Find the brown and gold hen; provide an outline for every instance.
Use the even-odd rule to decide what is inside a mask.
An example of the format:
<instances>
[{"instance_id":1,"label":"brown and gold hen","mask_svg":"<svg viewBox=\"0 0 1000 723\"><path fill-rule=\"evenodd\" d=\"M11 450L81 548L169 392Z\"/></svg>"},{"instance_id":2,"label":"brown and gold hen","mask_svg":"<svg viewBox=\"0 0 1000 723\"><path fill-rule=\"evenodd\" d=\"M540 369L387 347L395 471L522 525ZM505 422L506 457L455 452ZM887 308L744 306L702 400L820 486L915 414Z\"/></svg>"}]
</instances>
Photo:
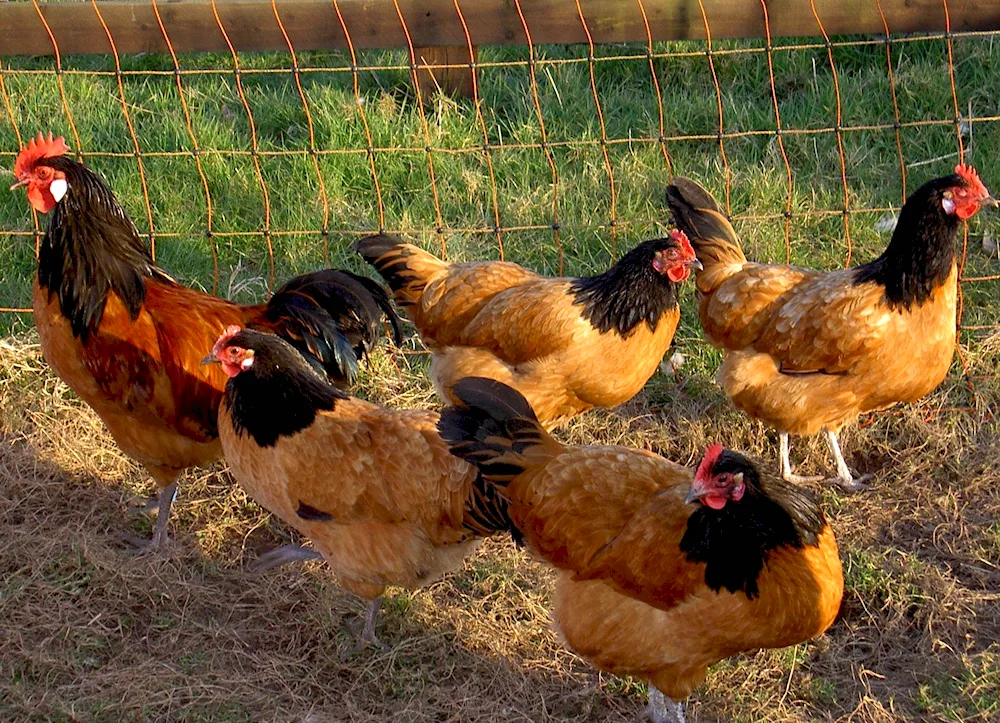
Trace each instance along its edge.
<instances>
[{"instance_id":1,"label":"brown and gold hen","mask_svg":"<svg viewBox=\"0 0 1000 723\"><path fill-rule=\"evenodd\" d=\"M528 398L543 423L550 427L595 407L614 407L636 395L656 370L672 340L679 318L677 284L689 276L691 267L699 264L684 234L673 231L668 238L645 241L601 275L581 278L546 278L510 262L447 263L402 240L381 234L358 241L357 251L378 270L393 290L396 303L405 310L432 354L431 377L443 401L455 401L450 389L457 380L470 375L486 376L513 386Z\"/></svg>"},{"instance_id":2,"label":"brown and gold hen","mask_svg":"<svg viewBox=\"0 0 1000 723\"><path fill-rule=\"evenodd\" d=\"M235 477L254 500L313 541L316 549L335 571L341 586L369 602L362 640L377 643L374 625L383 590L389 585L417 588L458 567L485 535L511 529L504 502L473 466L451 455L436 429L438 414L428 411L391 410L347 395L314 371L292 347L276 336L232 326L218 340L206 361L218 362L229 379L219 416L220 435L225 456ZM257 568L318 555L304 548L289 546L264 555Z\"/></svg>"},{"instance_id":3,"label":"brown and gold hen","mask_svg":"<svg viewBox=\"0 0 1000 723\"><path fill-rule=\"evenodd\" d=\"M996 205L974 169L960 164L954 174L929 181L914 192L904 204L889 245L880 257L860 267L825 272L791 266L754 263L746 259L734 230L714 198L694 181L676 177L667 190L667 201L678 227L687 233L704 268L695 277L700 317L708 341L727 352L718 374L723 389L737 407L778 430L783 478L790 481L810 481L791 473L788 434L809 435L823 431L837 466L837 480L847 491L863 488L863 478L855 480L840 450L837 432L860 414L918 399L938 386L946 376L954 354L958 274L955 241L960 224L986 205Z\"/></svg>"},{"instance_id":4,"label":"brown and gold hen","mask_svg":"<svg viewBox=\"0 0 1000 723\"><path fill-rule=\"evenodd\" d=\"M461 406L444 410L438 428L454 453L477 466L487 481L501 490L510 518L529 549L558 569L553 618L569 646L601 669L617 674L641 676L649 681L650 716L657 723L684 721L681 702L702 681L709 666L739 652L793 645L823 633L836 618L843 591L842 569L833 532L812 495L779 479L761 476L754 464L740 454L712 444L694 472L649 452L618 446L564 446L545 432L522 395L497 381L469 377L453 385Z\"/></svg>"}]
</instances>

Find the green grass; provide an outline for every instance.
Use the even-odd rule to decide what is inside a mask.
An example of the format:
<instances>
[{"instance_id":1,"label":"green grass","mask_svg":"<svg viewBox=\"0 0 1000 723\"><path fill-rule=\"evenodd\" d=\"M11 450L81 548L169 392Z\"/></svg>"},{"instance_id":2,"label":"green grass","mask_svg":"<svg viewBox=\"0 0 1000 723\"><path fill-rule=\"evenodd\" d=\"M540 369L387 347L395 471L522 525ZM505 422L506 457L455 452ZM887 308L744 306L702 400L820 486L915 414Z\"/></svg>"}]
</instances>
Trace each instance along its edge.
<instances>
[{"instance_id":1,"label":"green grass","mask_svg":"<svg viewBox=\"0 0 1000 723\"><path fill-rule=\"evenodd\" d=\"M0 345L0 713L5 719L372 720L633 720L643 700L642 681L600 674L562 647L548 626L552 573L508 545L491 542L458 573L424 590L388 594L379 635L393 646L389 654L353 654L345 625L361 608L317 565L253 579L242 571L247 559L289 537L216 468L186 474L171 528L178 542L167 559L133 558L121 550L120 535L148 534L148 518L135 510L135 497L148 491L147 476L119 452L97 419L46 368L32 342L30 315L0 314L0 333L19 337ZM841 618L822 639L787 650L740 656L717 665L690 701L690 720L993 720L1000 704L997 664L1000 485L995 424L981 415L908 409L844 431L848 460L877 474L871 494L847 496L824 488L823 501L841 545L847 585ZM627 247L666 228L661 192L670 175L659 144L659 110L646 57L642 46L598 47L595 73L615 185L615 229L611 231L611 190L584 47L537 47L539 102L559 179L554 188L531 90L525 48L481 48L480 86L506 258L552 273L578 274L600 271ZM263 195L250 155L250 126L226 55L182 56L182 68L213 71L181 78L212 202L212 237L207 236L207 204L172 73L124 75L125 94L142 149L159 264L182 281L245 301L266 295L269 271ZM299 55L318 149L345 151L318 157L330 211L326 236L305 113L285 53L240 56L268 194L276 281L327 263L365 271L348 243L380 226L379 207L347 58L335 52ZM426 113L443 231L439 235L423 129L400 51L370 51L359 62L396 69L361 71L361 101L372 132L385 226L453 259L497 258L494 198L473 103L438 96ZM588 414L559 433L575 443L626 443L687 461L714 438L773 462L773 436L733 411L711 379L721 355L703 341L686 284L676 346L688 359L677 380L656 374L640 398L618 410ZM793 180L790 255L792 262L833 269L847 259L843 217L815 213L844 205L835 123L836 99L826 49L786 49L800 40L775 41L774 80ZM731 207L751 258L785 260L784 220L752 218L786 210L786 169L778 146L767 65L759 41L728 41L715 58L727 133L752 133L726 139ZM137 166L132 149L114 77L110 58L64 58L64 85L85 161L107 178L144 234L150 231ZM657 44L657 50L695 55L655 59L666 137L708 134L709 138L665 142L673 171L696 177L725 198L726 177L717 139L716 97L702 43ZM905 124L946 119L954 114L945 41L913 37L892 44L900 118ZM898 208L903 192L894 130L845 130L842 135L851 209ZM835 47L844 127L893 123L884 44ZM72 138L51 59L7 58L0 73L21 133L52 130ZM0 306L28 307L34 264L33 221L22 193L0 193ZM957 99L962 115L1000 116L999 50L990 36L954 39ZM379 353L362 372L359 394L393 406L434 406L423 356ZM931 399L931 406L996 405L997 333L984 329L963 334L963 351L979 395L971 395L956 363L952 378ZM930 123L900 130L909 190L955 166L956 128ZM994 191L1000 188L1000 124L988 119L963 127L968 156ZM873 258L887 243L883 211L860 211L849 219L855 262ZM965 324L996 323L997 281L965 284ZM991 276L999 264L980 244L996 218L982 213L970 225L966 275ZM821 441L795 440L794 457L809 474L829 464ZM12 168L18 144L9 118L0 110L0 167ZM169 56L122 57L126 71L173 71Z\"/></svg>"},{"instance_id":2,"label":"green grass","mask_svg":"<svg viewBox=\"0 0 1000 723\"><path fill-rule=\"evenodd\" d=\"M262 296L271 270L264 230L272 232L276 281L325 263L361 268L348 247L351 238L380 227L378 199L367 156L364 129L344 54L314 52L299 57L317 148L347 152L319 156L329 212L326 236L319 185L310 156L307 116L294 84L287 53L241 55L242 77L261 152L292 152L261 157L261 176L269 194L270 216L265 226L264 196L251 157L251 123L237 92L231 56L206 54L181 57L182 68L214 71L181 77L211 199L213 237L207 237L207 205L173 74L149 75L140 71L172 71L168 56L123 57L124 90L143 154L180 152L181 156L143 156L158 261L179 279L243 299ZM598 47L595 72L615 186L615 229L611 232L611 180L599 144L600 132L584 47L538 47L538 97L559 182L555 185L543 150L524 48L482 48L479 79L505 257L546 272L558 273L561 243L567 274L602 270L616 253L663 229L662 189L669 176L659 143L659 109L647 60L639 46ZM403 51L368 51L358 60L362 65L398 67L360 72L360 100L377 150L375 160L386 225L456 259L496 258L494 195L482 146L484 141L471 101L438 97L426 114L443 229L440 235L420 113L410 92ZM738 216L777 214L786 210L785 167L774 136L775 122L765 58L761 51L716 55L726 131L763 133L726 139L732 212ZM85 161L107 178L144 234L150 229L135 158L100 155L133 152L114 76L93 74L115 67L107 57L65 58L64 85ZM836 135L828 131L781 136L793 173L791 261L828 268L845 263L844 219L810 212L843 208L843 192ZM708 134L708 139L665 142L672 166L722 194L726 180L715 134L718 124L715 93L705 55L655 58L666 137ZM774 83L785 131L831 129L836 120L833 79L825 49L781 49L793 41L780 41L774 55ZM892 46L901 119L905 124L953 117L945 41L923 39ZM851 208L893 207L901 202L900 168L893 130L850 130L842 133ZM835 48L845 126L893 123L883 44ZM73 139L51 59L10 58L4 63L3 79L22 134L49 129ZM990 118L999 114L994 72L1000 53L988 37L954 40L958 102L963 114ZM950 170L957 158L956 128L947 124L903 128L902 149L908 168L908 189ZM29 307L33 257L32 237L0 235L0 306ZM785 260L784 224L774 219L739 223L749 254L761 259ZM980 167L987 185L1000 157L1000 126L994 121L973 123L968 159ZM882 213L857 213L849 218L855 261L877 255L887 239L874 228ZM23 194L0 194L0 229L29 233L34 227ZM968 286L967 322L985 324L996 283ZM0 164L11 166L18 146L10 119L0 116ZM974 245L969 259L971 276L988 273L989 261ZM758 41L729 41L716 46L723 50L761 50ZM658 44L657 52L704 50L699 43ZM30 320L4 314L0 331L21 329ZM212 245L218 253L219 277L213 278ZM689 314L681 335L696 334ZM558 238L549 227L556 217L561 227Z\"/></svg>"}]
</instances>

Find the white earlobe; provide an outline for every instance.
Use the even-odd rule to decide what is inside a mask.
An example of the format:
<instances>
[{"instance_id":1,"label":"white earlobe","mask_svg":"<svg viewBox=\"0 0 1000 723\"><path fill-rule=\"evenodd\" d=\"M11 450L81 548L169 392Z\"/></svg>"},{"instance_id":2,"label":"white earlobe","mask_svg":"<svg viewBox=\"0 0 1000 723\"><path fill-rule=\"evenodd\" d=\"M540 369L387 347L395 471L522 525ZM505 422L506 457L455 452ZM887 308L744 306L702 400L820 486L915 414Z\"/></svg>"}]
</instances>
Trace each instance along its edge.
<instances>
[{"instance_id":1,"label":"white earlobe","mask_svg":"<svg viewBox=\"0 0 1000 723\"><path fill-rule=\"evenodd\" d=\"M68 182L64 179L57 178L52 181L49 186L49 190L56 202L59 202L65 195L68 189Z\"/></svg>"},{"instance_id":2,"label":"white earlobe","mask_svg":"<svg viewBox=\"0 0 1000 723\"><path fill-rule=\"evenodd\" d=\"M944 210L947 214L952 214L955 209L955 204L953 200L948 198L942 198L942 206Z\"/></svg>"}]
</instances>

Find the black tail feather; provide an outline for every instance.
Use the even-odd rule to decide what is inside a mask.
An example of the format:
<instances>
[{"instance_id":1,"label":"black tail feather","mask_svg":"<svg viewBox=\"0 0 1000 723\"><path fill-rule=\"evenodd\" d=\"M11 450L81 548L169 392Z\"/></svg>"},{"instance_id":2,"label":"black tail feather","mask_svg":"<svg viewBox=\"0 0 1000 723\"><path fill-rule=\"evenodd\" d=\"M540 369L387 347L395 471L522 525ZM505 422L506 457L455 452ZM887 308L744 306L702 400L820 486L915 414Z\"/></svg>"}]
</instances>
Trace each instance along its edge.
<instances>
[{"instance_id":1,"label":"black tail feather","mask_svg":"<svg viewBox=\"0 0 1000 723\"><path fill-rule=\"evenodd\" d=\"M378 271L394 293L399 291L416 280L408 267L407 260L410 254L404 250L405 242L400 238L383 234L378 234L361 239L355 243L355 251Z\"/></svg>"},{"instance_id":2,"label":"black tail feather","mask_svg":"<svg viewBox=\"0 0 1000 723\"><path fill-rule=\"evenodd\" d=\"M524 452L540 445L555 444L540 425L529 403L520 393L505 384L487 378L467 377L454 384L453 392L464 406L445 408L438 422L439 433L449 445L452 453L477 467L481 475L475 482L473 494L466 507L467 526L498 530L509 529L515 542L521 545L523 536L510 517L503 490L512 479L524 472L526 461Z\"/></svg>"},{"instance_id":3,"label":"black tail feather","mask_svg":"<svg viewBox=\"0 0 1000 723\"><path fill-rule=\"evenodd\" d=\"M487 378L467 377L453 385L453 393L464 406L447 408L442 412L438 425L439 432L454 454L477 466L489 483L504 487L524 470L524 452L530 448L551 441L537 419L529 403L519 392L500 382Z\"/></svg>"},{"instance_id":4,"label":"black tail feather","mask_svg":"<svg viewBox=\"0 0 1000 723\"><path fill-rule=\"evenodd\" d=\"M514 543L519 547L523 546L523 534L514 524L509 515L507 501L496 486L486 481L480 472L474 482L470 499L466 503L464 513L463 526L479 536L486 537L498 532L509 532Z\"/></svg>"},{"instance_id":5,"label":"black tail feather","mask_svg":"<svg viewBox=\"0 0 1000 723\"><path fill-rule=\"evenodd\" d=\"M384 315L392 325L394 339L398 345L401 339L400 322L384 289L373 280L342 270L327 269L295 277L277 290L268 303L264 317L273 330L291 344L319 370L325 372L332 382L342 386L354 381L360 360L373 348L380 336L381 319Z\"/></svg>"},{"instance_id":6,"label":"black tail feather","mask_svg":"<svg viewBox=\"0 0 1000 723\"><path fill-rule=\"evenodd\" d=\"M401 238L385 234L375 234L361 239L355 242L354 248L367 262L372 263L377 259L405 242Z\"/></svg>"},{"instance_id":7,"label":"black tail feather","mask_svg":"<svg viewBox=\"0 0 1000 723\"><path fill-rule=\"evenodd\" d=\"M696 239L709 238L717 234L717 220L710 216L706 216L705 211L713 212L724 217L725 213L714 197L698 183L690 179L678 176L674 178L666 190L666 199L675 223L694 243Z\"/></svg>"},{"instance_id":8,"label":"black tail feather","mask_svg":"<svg viewBox=\"0 0 1000 723\"><path fill-rule=\"evenodd\" d=\"M355 243L355 249L383 278L393 293L396 303L403 309L418 302L429 279L442 270L448 268L448 264L397 237L381 234L361 239Z\"/></svg>"}]
</instances>

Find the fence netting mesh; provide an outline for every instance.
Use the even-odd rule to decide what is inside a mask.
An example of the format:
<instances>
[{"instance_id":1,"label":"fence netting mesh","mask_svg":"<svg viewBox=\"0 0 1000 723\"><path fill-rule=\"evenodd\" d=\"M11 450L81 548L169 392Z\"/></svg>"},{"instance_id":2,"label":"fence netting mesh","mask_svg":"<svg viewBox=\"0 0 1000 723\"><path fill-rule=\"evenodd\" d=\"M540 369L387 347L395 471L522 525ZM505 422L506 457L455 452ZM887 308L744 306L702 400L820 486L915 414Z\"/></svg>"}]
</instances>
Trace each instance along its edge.
<instances>
[{"instance_id":1,"label":"fence netting mesh","mask_svg":"<svg viewBox=\"0 0 1000 723\"><path fill-rule=\"evenodd\" d=\"M716 193L730 214L751 258L829 268L860 263L880 254L906 193L964 160L977 166L988 187L997 185L1000 108L991 84L1000 58L992 32L897 34L830 38L815 7L816 37L804 40L772 37L741 41L711 39L711 23L701 10L707 41L659 42L557 46L539 44L526 20L520 46L472 48L472 98L456 98L424 87L445 70L470 68L468 63L432 66L428 75L414 71L424 52L413 44L398 50L297 51L284 29L280 2L271 2L275 22L289 42L286 52L177 54L163 22L160 26L169 54L120 55L105 23L107 55L63 56L52 33L54 58L0 58L0 165L11 169L18 148L40 129L64 135L77 157L106 177L147 240L158 262L182 281L240 299L258 298L290 275L324 265L361 266L350 250L351 240L378 230L400 234L450 259L506 258L552 274L599 271L630 246L668 227L662 189L673 173L694 176ZM977 218L962 233L961 359L954 369L957 392L927 403L937 409L977 406L977 385L995 375L974 363L996 340L997 254L989 226ZM0 202L5 234L0 235L0 301L5 319L28 320L34 257L46 220L30 213L23 197L11 193ZM350 42L351 32L334 0L329 11ZM591 26L578 0L578 17L588 38ZM461 3L456 0L454 22L466 28ZM951 28L947 2L942 2L942 27ZM228 38L226 26L216 12L219 33ZM394 5L409 40L404 14ZM646 18L643 1L634 10Z\"/></svg>"}]
</instances>

